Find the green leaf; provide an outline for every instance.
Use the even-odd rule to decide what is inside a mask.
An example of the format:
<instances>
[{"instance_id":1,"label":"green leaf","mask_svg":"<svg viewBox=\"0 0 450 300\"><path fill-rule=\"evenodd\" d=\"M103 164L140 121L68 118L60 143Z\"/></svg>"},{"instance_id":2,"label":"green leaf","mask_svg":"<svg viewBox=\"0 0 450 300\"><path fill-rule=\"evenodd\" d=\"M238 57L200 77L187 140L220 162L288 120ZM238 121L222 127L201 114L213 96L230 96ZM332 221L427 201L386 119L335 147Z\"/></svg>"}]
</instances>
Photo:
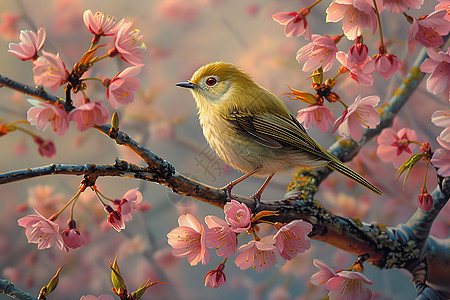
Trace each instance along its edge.
<instances>
[{"instance_id":1,"label":"green leaf","mask_svg":"<svg viewBox=\"0 0 450 300\"><path fill-rule=\"evenodd\" d=\"M136 300L141 298L147 289L148 288L158 283L162 283L167 284L166 282L157 281L153 282L148 282L150 281L150 277L146 282L142 283L138 290L132 293L131 295L131 299Z\"/></svg>"},{"instance_id":2,"label":"green leaf","mask_svg":"<svg viewBox=\"0 0 450 300\"><path fill-rule=\"evenodd\" d=\"M111 260L109 261L110 267L112 271L111 273L111 277L112 283L114 287L117 291L122 290L126 290L126 287L120 271L119 267L117 263L117 253L116 255L113 263L111 263Z\"/></svg>"},{"instance_id":3,"label":"green leaf","mask_svg":"<svg viewBox=\"0 0 450 300\"><path fill-rule=\"evenodd\" d=\"M65 265L64 265L60 267L53 278L52 278L48 284L41 289L38 299L45 299L45 296L49 295L56 287L58 285L59 279L59 274L62 269Z\"/></svg>"},{"instance_id":4,"label":"green leaf","mask_svg":"<svg viewBox=\"0 0 450 300\"><path fill-rule=\"evenodd\" d=\"M411 170L416 163L421 160L424 155L423 153L417 153L408 158L400 167L397 171L396 173L399 174L397 180L399 179L402 174L406 171L408 171L407 172L404 179L402 188L403 190L406 183L407 178L408 178L411 171Z\"/></svg>"}]
</instances>

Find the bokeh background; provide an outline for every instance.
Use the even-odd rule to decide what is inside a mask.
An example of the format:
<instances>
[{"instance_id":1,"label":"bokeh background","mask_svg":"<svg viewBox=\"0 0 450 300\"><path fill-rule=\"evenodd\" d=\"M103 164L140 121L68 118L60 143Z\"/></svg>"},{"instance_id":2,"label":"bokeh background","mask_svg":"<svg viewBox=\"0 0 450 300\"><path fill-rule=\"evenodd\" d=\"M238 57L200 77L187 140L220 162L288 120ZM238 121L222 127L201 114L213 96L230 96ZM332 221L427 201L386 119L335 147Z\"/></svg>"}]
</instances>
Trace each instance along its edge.
<instances>
[{"instance_id":1,"label":"bokeh background","mask_svg":"<svg viewBox=\"0 0 450 300\"><path fill-rule=\"evenodd\" d=\"M303 37L287 38L281 26L270 18L276 12L299 10L311 2L295 0L251 0L247 1L217 0L86 1L78 0L2 0L0 4L3 25L0 35L0 74L24 83L33 84L32 63L21 61L7 52L9 41L18 42L18 29L34 29L42 24L47 32L45 51L59 52L67 67L71 68L88 48L92 37L82 22L82 11L89 9L132 20L143 35L148 48L144 66L138 78L143 86L131 105L119 107L121 129L159 155L171 162L179 172L210 185L221 187L241 175L221 162L208 148L198 123L194 101L188 91L176 87L175 83L187 80L198 67L209 62L221 60L234 63L250 73L256 81L280 97L294 113L305 105L280 95L288 90L287 85L297 89L310 91L310 82L295 58L296 51L307 43ZM139 187L149 210L139 212L121 233L111 230L106 223L106 214L92 192L88 191L83 194L75 210L75 218L86 243L82 249L63 253L55 247L39 252L34 244L28 244L23 231L17 224L17 219L32 212L35 205L46 217L60 209L75 193L82 178L74 176L48 176L0 186L0 278L12 280L16 286L36 295L61 265L65 264L58 288L49 299L79 299L81 295L110 293L111 286L108 262L117 252L119 264L129 290L134 290L149 277L170 283L152 287L145 294L144 299L321 299L327 293L310 285L309 278L315 271L311 259L319 258L339 269L349 268L356 257L314 240L312 249L285 265L260 274L254 270L240 271L230 259L226 267L227 286L216 289L204 287L203 276L221 262L211 249L211 263L190 267L187 260L171 257L166 234L176 226L179 215L189 212L201 219L207 215L223 216L223 212L218 209L172 193L165 187L136 180L116 178L99 178L97 184L104 194L112 198L120 198L128 189ZM327 208L338 214L393 226L405 221L414 213L425 165L416 166L403 192L391 164L381 162L376 156L376 143L372 140L350 165L386 191L383 197L374 196L335 173L322 185L317 197ZM79 164L111 164L116 156L138 164L140 160L95 130L79 133L73 124L64 138L49 130L43 133L29 127L34 132L54 141L58 151L54 159L40 156L31 138L17 131L1 138L0 173L56 163ZM420 141L428 141L436 148L435 136L441 131L430 123L431 113L448 106L446 99L428 94L423 82L394 124L396 130L407 126L417 131ZM376 299L412 299L415 294L409 275L401 270L380 270L367 265L365 274L376 283L371 287ZM351 79L341 76L336 90L348 105L357 96L380 95L383 105L401 81L404 73L400 72L387 81L378 76L373 87L360 87ZM402 16L387 14L382 20L390 51L403 60L405 71L414 59L408 55L406 47L406 32L408 25ZM26 96L0 88L0 119L8 122L26 118L26 112L30 106ZM330 1L325 1L317 6L308 18L313 33L333 35L341 33L340 23L325 23L325 10ZM90 77L111 78L128 65L118 59L109 59L99 63L91 72ZM263 199L280 199L284 194L291 175L277 175L263 195ZM449 220L447 207L434 224L432 233L443 238L448 238ZM261 179L251 178L233 190L241 195L251 195L260 187ZM107 102L104 87L91 81L87 92L92 100ZM310 128L309 133L325 147L335 142L335 136ZM376 54L377 38L367 34L365 41L371 49L370 55ZM431 12L438 2L426 1L423 12L410 12L416 16ZM351 44L344 38L338 47L345 52ZM430 189L435 187L432 169L427 183ZM329 106L337 115L342 112L342 107L336 104ZM63 229L68 216L64 215L57 220ZM7 25L8 18L18 18L15 23ZM332 77L338 69L336 65L327 77ZM60 96L64 94L61 88L55 93Z\"/></svg>"}]
</instances>

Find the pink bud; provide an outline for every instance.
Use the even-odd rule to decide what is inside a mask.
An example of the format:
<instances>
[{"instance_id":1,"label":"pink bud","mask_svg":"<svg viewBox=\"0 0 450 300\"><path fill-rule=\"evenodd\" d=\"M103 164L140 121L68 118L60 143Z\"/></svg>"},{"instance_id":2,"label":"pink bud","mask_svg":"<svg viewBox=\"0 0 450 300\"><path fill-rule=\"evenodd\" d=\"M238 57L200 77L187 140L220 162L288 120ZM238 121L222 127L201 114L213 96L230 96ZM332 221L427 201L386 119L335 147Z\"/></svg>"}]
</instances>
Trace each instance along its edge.
<instances>
[{"instance_id":1,"label":"pink bud","mask_svg":"<svg viewBox=\"0 0 450 300\"><path fill-rule=\"evenodd\" d=\"M426 212L428 212L432 209L433 205L434 202L432 197L429 193L425 192L426 193L421 193L418 197L417 203L418 203L419 208ZM422 190L423 192L423 189Z\"/></svg>"},{"instance_id":2,"label":"pink bud","mask_svg":"<svg viewBox=\"0 0 450 300\"><path fill-rule=\"evenodd\" d=\"M82 238L80 233L76 228L76 224L75 220L71 219L68 222L68 229L64 230L61 234L63 240L65 245L69 248L73 249L77 249L81 247L84 243L83 238Z\"/></svg>"}]
</instances>

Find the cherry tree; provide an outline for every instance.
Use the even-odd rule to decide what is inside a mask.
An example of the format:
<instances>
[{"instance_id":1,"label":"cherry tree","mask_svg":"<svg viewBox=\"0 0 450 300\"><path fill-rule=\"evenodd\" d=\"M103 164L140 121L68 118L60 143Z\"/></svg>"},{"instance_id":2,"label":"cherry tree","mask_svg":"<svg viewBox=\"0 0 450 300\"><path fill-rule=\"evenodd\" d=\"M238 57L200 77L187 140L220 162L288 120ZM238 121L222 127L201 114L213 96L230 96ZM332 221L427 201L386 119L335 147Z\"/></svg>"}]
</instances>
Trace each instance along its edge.
<instances>
[{"instance_id":1,"label":"cherry tree","mask_svg":"<svg viewBox=\"0 0 450 300\"><path fill-rule=\"evenodd\" d=\"M18 1L4 12L0 32L4 41L0 79L3 102L0 113L0 132L3 154L0 182L3 195L0 246L3 253L0 292L19 299L97 299L196 298L206 295L223 298L232 297L319 299L386 299L416 295L416 299L449 299L448 203L450 195L450 91L449 2L366 0L307 1L284 3L268 0L253 4L224 1L198 1L164 0L149 4L145 1L123 10L106 2L96 10L78 1L55 1L45 10L36 3ZM295 175L282 175L272 181L258 206L251 196L260 180L251 177L238 185L239 195L221 187L239 175L218 159L202 138L195 119L194 102L174 85L188 78L197 67L214 60L233 60L297 112L297 120L334 155L374 183L385 193L380 196L358 187L346 179L334 176L328 167L297 169ZM399 269L406 274L387 275L387 269ZM395 285L399 276L405 278L399 289ZM134 9L141 6L149 15Z\"/></svg>"}]
</instances>

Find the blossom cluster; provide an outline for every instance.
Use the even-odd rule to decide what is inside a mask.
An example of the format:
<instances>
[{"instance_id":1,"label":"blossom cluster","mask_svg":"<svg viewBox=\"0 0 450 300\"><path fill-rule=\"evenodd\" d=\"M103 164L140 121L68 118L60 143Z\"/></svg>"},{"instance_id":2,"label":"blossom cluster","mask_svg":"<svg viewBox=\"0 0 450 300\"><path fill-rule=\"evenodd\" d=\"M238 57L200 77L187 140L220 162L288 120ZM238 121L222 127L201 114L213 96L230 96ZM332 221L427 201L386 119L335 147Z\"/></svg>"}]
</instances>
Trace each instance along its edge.
<instances>
[{"instance_id":1,"label":"blossom cluster","mask_svg":"<svg viewBox=\"0 0 450 300\"><path fill-rule=\"evenodd\" d=\"M431 120L434 125L444 128L436 139L441 147L432 152L429 143L421 143L417 141L417 135L414 130L407 128L403 128L398 131L391 128L385 128L377 138L378 145L377 150L378 157L383 161L388 162L392 162L394 166L400 170L404 170L413 157L420 155L420 158L428 163L431 163L437 170L437 174L444 177L450 176L450 110L438 110L433 113ZM427 191L424 179L424 184L422 188L417 201L420 208L425 211L430 211L433 205L433 198ZM418 144L420 147L421 154L412 154Z\"/></svg>"},{"instance_id":2,"label":"blossom cluster","mask_svg":"<svg viewBox=\"0 0 450 300\"><path fill-rule=\"evenodd\" d=\"M25 228L25 233L29 243L36 243L39 250L49 248L56 244L60 250L69 251L69 249L79 249L84 243L83 239L80 232L76 227L76 222L72 217L67 221L68 228L60 233L59 226L55 221L60 213L71 203L76 201L79 195L84 189L83 187L76 196L70 200L68 204L61 210L57 213L48 218L43 217L36 209L36 215L28 215L18 220L18 225ZM133 214L139 210L140 204L143 198L142 194L136 189L128 190L121 199L112 200L112 203L117 206L117 211L108 205L103 205L108 214L107 221L110 227L118 231L125 229L125 225L124 221L130 221Z\"/></svg>"},{"instance_id":3,"label":"blossom cluster","mask_svg":"<svg viewBox=\"0 0 450 300\"><path fill-rule=\"evenodd\" d=\"M356 141L360 141L363 135L363 128L375 128L380 122L380 117L379 112L374 108L378 105L380 98L374 95L363 98L359 95L352 104L345 109L342 115L336 121L333 114L323 103L323 101L318 102L314 102L305 109L301 109L298 113L297 119L300 123L304 123L304 128L309 128L315 124L321 132L326 132L329 127L328 123L333 125L331 133L337 132L342 136L353 139ZM299 95L299 91L291 89L294 93L287 93L293 96L292 99L297 99L304 101L304 97ZM312 101L307 102L311 103Z\"/></svg>"},{"instance_id":4,"label":"blossom cluster","mask_svg":"<svg viewBox=\"0 0 450 300\"><path fill-rule=\"evenodd\" d=\"M72 109L62 104L35 100L29 100L33 107L29 109L27 116L28 121L39 129L44 130L51 125L53 130L60 136L65 134L69 126L69 121L74 121L78 130L83 131L95 126L103 125L108 122L109 110L99 101L91 102L85 91L87 87L85 82L93 78L84 78L83 75L96 63L105 58L117 56L126 62L132 65L119 72L112 78L98 78L106 88L106 95L112 107L117 110L119 104L128 104L133 102L135 93L141 86L135 77L140 71L145 54L146 46L142 41L143 37L139 30L133 29L133 23L123 19L117 22L115 18L100 12L92 14L91 10L86 10L83 15L83 20L86 27L94 36L89 49L71 71L67 69L65 64L58 53L53 53L42 50L46 37L46 32L42 25L36 33L29 30L22 30L20 34L20 43L9 43L9 52L24 61L31 60L33 64L34 83L49 88L52 94L61 86L66 84L66 97L68 88L75 93L82 91L84 96L82 104ZM97 45L102 37L114 39L114 46L104 55L100 57L93 57L100 46ZM65 99L70 103L71 99Z\"/></svg>"},{"instance_id":5,"label":"blossom cluster","mask_svg":"<svg viewBox=\"0 0 450 300\"><path fill-rule=\"evenodd\" d=\"M38 244L38 250L49 248L55 244L56 244L60 250L68 251L70 248L75 249L80 248L83 244L83 240L80 233L76 228L76 224L74 220L69 220L67 229L60 233L59 230L59 225L54 222L55 218L54 216L47 219L41 215L36 211L37 215L28 215L18 220L18 224L26 229L25 233L29 243L34 243Z\"/></svg>"},{"instance_id":6,"label":"blossom cluster","mask_svg":"<svg viewBox=\"0 0 450 300\"><path fill-rule=\"evenodd\" d=\"M337 22L342 21L343 34L331 37L327 35L312 34L307 18L317 1L298 12L285 12L274 14L273 19L285 27L285 33L288 37L302 35L310 42L298 50L296 57L299 63L303 63L303 71L323 74L331 69L336 60L341 64L338 75L346 73L360 85L370 86L374 83L373 73L378 72L384 79L388 79L401 69L402 63L396 55L389 53L386 45L383 41L381 26L378 21L381 13L402 14L411 25L407 33L407 46L411 56L414 52L418 43L422 44L426 49L429 58L424 61L420 67L422 72L431 73L427 81L427 88L429 92L434 94L445 93L450 95L450 48L446 51L438 48L444 44L444 37L450 32L450 24L448 16L448 9L443 2L435 7L435 11L418 18L407 15L408 9L421 9L424 0L405 0L401 1L381 0L376 1L368 0L337 0L332 2L326 10L326 22ZM300 110L297 118L307 129L314 125L322 132L326 132L329 128L328 123L333 124L335 118L331 111L323 104L323 96L331 102L336 102L340 98L330 99L327 95L335 84L336 75L331 81L323 85L321 81L313 83L313 87L317 90L316 99L306 101L310 106ZM345 137L350 137L359 142L362 135L362 127L373 128L378 124L375 110L366 111L367 119L359 118L361 111L353 114L353 119L343 124L351 115L352 109L358 107L358 100L347 109L343 113L333 127L332 133L338 129L339 134ZM379 27L380 45L377 53L370 57L368 47L363 41L364 30L369 30L373 36L377 31ZM355 43L346 52L338 50L337 45L344 36ZM317 89L314 85L319 85L322 89Z\"/></svg>"},{"instance_id":7,"label":"blossom cluster","mask_svg":"<svg viewBox=\"0 0 450 300\"><path fill-rule=\"evenodd\" d=\"M206 228L191 214L181 215L178 220L179 226L168 233L168 243L173 247L172 254L176 257L186 257L192 266L196 265L201 262L205 265L210 261L209 248L216 248L216 254L226 259L215 269L207 273L205 277L205 285L212 287L218 287L225 284L226 278L224 273L225 261L237 252L239 253L235 259L236 266L243 270L251 267L260 272L271 269L277 262L277 255L286 260L291 260L298 254L310 249L310 241L307 235L311 232L312 228L311 224L302 220L295 220L287 224L273 224L278 230L276 234L258 238L252 224L262 216L263 212L254 215L246 205L233 199L224 206L225 220L212 216L205 217ZM247 243L237 248L237 238L242 232L254 233L254 239Z\"/></svg>"},{"instance_id":8,"label":"blossom cluster","mask_svg":"<svg viewBox=\"0 0 450 300\"><path fill-rule=\"evenodd\" d=\"M367 46L362 42L362 38L364 29L369 29L372 35L376 33L378 24L377 15L385 11L396 14L404 14L411 26L407 33L409 51L412 55L418 42L428 48L435 50L444 43L442 36L447 35L450 30L450 21L445 17L448 13L443 5L437 5L434 12L418 18L406 15L407 9L420 9L423 4L423 0L399 1L384 0L375 2L370 0L336 0L331 3L326 11L326 22L338 22L342 20L343 35L355 43L347 53L338 50L335 45L340 41L340 36L331 37L327 35L312 34L306 18L314 5L296 12L278 13L272 16L275 21L285 26L285 32L287 36L298 36L303 35L311 42L299 50L296 57L299 62L305 62L303 71L309 71L322 67L326 72L331 68L336 58L344 66L349 70L350 76L361 85L372 85L373 81L372 74L377 70L383 78L388 79L399 69L401 63L397 56L387 53L386 47L381 43L379 53L369 58Z\"/></svg>"},{"instance_id":9,"label":"blossom cluster","mask_svg":"<svg viewBox=\"0 0 450 300\"><path fill-rule=\"evenodd\" d=\"M123 195L122 199L117 199L113 200L113 204L118 206L116 211L109 205L104 206L105 211L108 212L107 222L109 226L119 232L125 228L125 221L132 221L132 214L136 213L140 209L140 204L143 198L142 193L136 188L128 191Z\"/></svg>"}]
</instances>

